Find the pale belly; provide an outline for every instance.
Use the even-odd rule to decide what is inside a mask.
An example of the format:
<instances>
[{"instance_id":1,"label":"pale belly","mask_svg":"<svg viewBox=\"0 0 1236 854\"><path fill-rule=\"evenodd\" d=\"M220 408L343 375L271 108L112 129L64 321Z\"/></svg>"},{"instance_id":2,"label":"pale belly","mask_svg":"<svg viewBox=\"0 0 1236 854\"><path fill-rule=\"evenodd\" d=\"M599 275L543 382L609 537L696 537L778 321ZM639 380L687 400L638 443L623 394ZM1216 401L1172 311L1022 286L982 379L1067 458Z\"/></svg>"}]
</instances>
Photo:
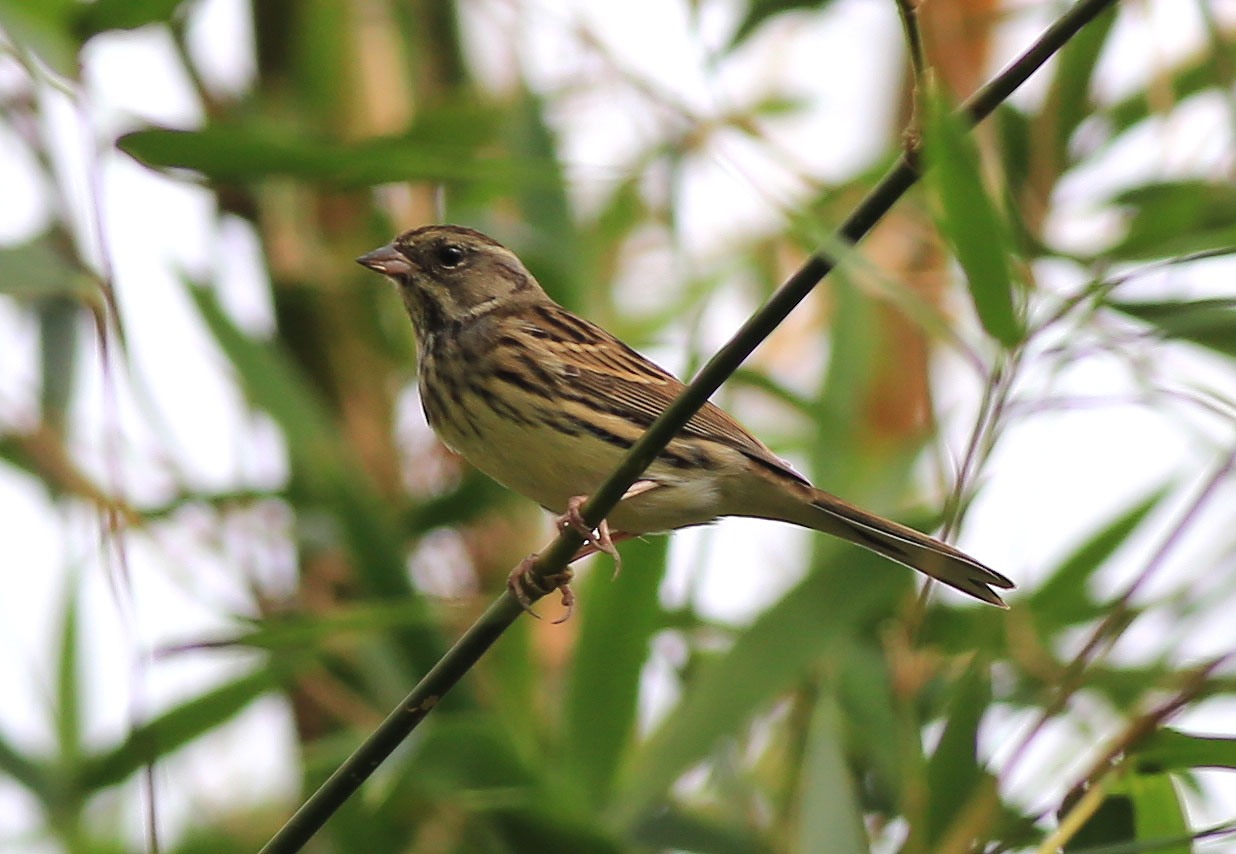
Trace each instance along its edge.
<instances>
[{"instance_id":1,"label":"pale belly","mask_svg":"<svg viewBox=\"0 0 1236 854\"><path fill-rule=\"evenodd\" d=\"M616 467L626 449L589 435L569 433L532 419L522 423L500 414L477 398L467 396L469 420L433 425L441 439L478 469L510 489L529 498L556 514L563 513L572 497L591 494ZM717 518L724 484L721 478L704 469L681 469L658 459L641 477L657 485L621 502L607 517L613 530L635 534L662 531L709 522Z\"/></svg>"}]
</instances>

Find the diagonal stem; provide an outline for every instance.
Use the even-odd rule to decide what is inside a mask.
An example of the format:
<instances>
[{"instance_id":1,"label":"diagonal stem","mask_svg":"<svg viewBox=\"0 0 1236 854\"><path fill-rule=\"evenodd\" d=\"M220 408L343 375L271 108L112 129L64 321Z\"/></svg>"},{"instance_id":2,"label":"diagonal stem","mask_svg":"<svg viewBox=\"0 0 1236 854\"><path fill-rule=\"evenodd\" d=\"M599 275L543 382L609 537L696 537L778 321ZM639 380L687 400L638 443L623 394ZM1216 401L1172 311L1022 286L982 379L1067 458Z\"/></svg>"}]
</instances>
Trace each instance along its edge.
<instances>
[{"instance_id":1,"label":"diagonal stem","mask_svg":"<svg viewBox=\"0 0 1236 854\"><path fill-rule=\"evenodd\" d=\"M912 156L903 154L839 227L830 242L811 256L704 366L674 402L655 421L627 453L619 465L580 510L584 521L595 528L663 449L716 390L836 265L828 248L850 246L861 240L921 176ZM261 849L261 854L288 854L299 850L419 723L524 610L509 590L493 603L419 683L408 696ZM1080 0L1049 27L1031 47L964 103L960 111L970 127L986 117L1085 25L1116 0ZM559 574L584 542L582 535L568 527L540 554L531 571L538 579Z\"/></svg>"}]
</instances>

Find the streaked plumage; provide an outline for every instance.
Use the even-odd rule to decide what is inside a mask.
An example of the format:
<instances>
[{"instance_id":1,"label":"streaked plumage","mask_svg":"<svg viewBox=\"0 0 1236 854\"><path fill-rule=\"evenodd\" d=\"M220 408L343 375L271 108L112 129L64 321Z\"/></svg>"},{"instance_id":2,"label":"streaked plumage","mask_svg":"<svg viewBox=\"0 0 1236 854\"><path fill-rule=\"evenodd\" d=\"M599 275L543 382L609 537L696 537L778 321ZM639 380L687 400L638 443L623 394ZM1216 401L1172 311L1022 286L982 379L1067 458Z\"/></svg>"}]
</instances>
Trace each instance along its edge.
<instances>
[{"instance_id":1,"label":"streaked plumage","mask_svg":"<svg viewBox=\"0 0 1236 854\"><path fill-rule=\"evenodd\" d=\"M482 233L456 226L436 225L411 230L358 261L395 280L417 333L420 395L427 419L441 440L491 477L556 513L564 513L573 498L591 493L610 473L626 450L684 387L680 381L599 327L554 304L515 255ZM826 532L881 553L986 602L1004 605L992 588L1012 588L1012 582L958 550L911 529L862 510L816 488L720 408L706 402L607 518L613 530L631 535L668 530L709 522L724 515L778 519Z\"/></svg>"}]
</instances>

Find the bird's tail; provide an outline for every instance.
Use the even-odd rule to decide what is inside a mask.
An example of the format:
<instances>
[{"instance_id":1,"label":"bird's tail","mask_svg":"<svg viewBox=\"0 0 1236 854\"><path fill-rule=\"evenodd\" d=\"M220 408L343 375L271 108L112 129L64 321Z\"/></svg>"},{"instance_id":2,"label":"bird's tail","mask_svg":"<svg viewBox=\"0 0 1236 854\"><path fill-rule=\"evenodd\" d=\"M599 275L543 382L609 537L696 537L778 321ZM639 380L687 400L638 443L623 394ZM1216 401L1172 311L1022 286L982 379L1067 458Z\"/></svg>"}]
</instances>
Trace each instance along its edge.
<instances>
[{"instance_id":1,"label":"bird's tail","mask_svg":"<svg viewBox=\"0 0 1236 854\"><path fill-rule=\"evenodd\" d=\"M826 492L812 487L807 501L785 516L785 520L833 535L863 547L925 574L966 594L1000 607L1008 607L992 588L1011 589L1015 586L1010 579L984 565L958 549L912 529L865 511Z\"/></svg>"}]
</instances>

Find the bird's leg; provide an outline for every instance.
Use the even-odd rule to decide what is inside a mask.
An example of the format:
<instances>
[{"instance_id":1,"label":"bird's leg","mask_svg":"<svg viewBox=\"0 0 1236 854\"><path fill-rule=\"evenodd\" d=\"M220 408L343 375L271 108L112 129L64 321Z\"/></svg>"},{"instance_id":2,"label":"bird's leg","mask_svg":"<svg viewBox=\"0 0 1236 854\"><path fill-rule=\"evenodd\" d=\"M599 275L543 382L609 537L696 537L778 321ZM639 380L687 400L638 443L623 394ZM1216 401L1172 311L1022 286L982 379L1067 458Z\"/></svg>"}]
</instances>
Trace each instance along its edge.
<instances>
[{"instance_id":1,"label":"bird's leg","mask_svg":"<svg viewBox=\"0 0 1236 854\"><path fill-rule=\"evenodd\" d=\"M594 552L603 552L611 556L615 564L614 577L620 572L622 564L621 557L615 546L606 520L602 520L594 531L583 518L580 511L588 496L580 495L568 499L566 512L558 521L558 526L564 529L573 528L585 539L586 545L580 549L571 560L575 560Z\"/></svg>"},{"instance_id":2,"label":"bird's leg","mask_svg":"<svg viewBox=\"0 0 1236 854\"><path fill-rule=\"evenodd\" d=\"M539 555L532 554L522 560L508 577L507 585L509 590L526 612L539 619L542 618L532 608L533 600L549 594L556 590L560 591L562 605L567 609L565 615L553 622L557 624L569 620L574 610L575 597L569 585L574 573L568 565L554 575L541 578L531 571Z\"/></svg>"},{"instance_id":3,"label":"bird's leg","mask_svg":"<svg viewBox=\"0 0 1236 854\"><path fill-rule=\"evenodd\" d=\"M553 576L540 578L531 571L539 555L534 554L525 558L508 576L507 586L524 610L536 618L541 618L532 608L533 600L549 594L556 590L561 591L562 603L568 612L554 623L566 622L573 613L575 597L569 586L573 573L569 565ZM588 526L579 511L588 498L585 494L568 499L566 513L556 521L560 528L573 528L586 540L585 544L573 555L568 564L597 552L603 552L611 556L615 563L614 578L618 576L622 563L614 543L634 537L630 532L610 532L608 522L604 520L594 530ZM655 481L641 480L632 485L623 496L623 500L646 492L659 486Z\"/></svg>"},{"instance_id":4,"label":"bird's leg","mask_svg":"<svg viewBox=\"0 0 1236 854\"><path fill-rule=\"evenodd\" d=\"M598 528L595 535L583 520L579 511L588 496L576 496L568 501L567 513L558 521L561 526L569 525L581 533L587 542L575 553L570 562L574 562L597 552L605 552L613 558L615 565L613 577L616 578L622 566L621 559L613 544L638 536L636 534L623 531L611 532L605 519ZM621 502L659 488L663 485L652 479L641 479L632 484L619 501Z\"/></svg>"}]
</instances>

